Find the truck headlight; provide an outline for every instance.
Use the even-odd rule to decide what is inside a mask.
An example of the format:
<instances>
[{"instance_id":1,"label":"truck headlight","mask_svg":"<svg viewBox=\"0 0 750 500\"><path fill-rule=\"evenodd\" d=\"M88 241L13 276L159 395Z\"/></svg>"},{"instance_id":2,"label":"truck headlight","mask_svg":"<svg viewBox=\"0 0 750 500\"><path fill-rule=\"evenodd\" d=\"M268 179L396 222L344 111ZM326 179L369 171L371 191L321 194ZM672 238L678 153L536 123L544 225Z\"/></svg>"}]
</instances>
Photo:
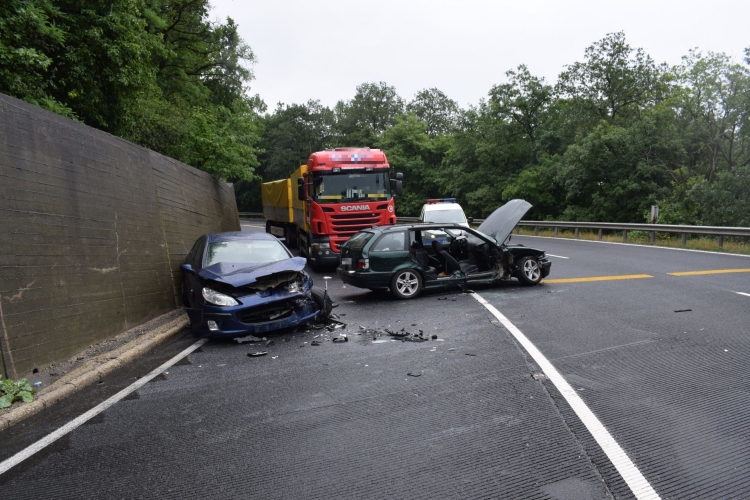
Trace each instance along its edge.
<instances>
[{"instance_id":1,"label":"truck headlight","mask_svg":"<svg viewBox=\"0 0 750 500\"><path fill-rule=\"evenodd\" d=\"M206 287L202 289L202 294L205 300L210 303L215 305L222 306L235 306L240 304L234 299L230 296L218 292Z\"/></svg>"}]
</instances>

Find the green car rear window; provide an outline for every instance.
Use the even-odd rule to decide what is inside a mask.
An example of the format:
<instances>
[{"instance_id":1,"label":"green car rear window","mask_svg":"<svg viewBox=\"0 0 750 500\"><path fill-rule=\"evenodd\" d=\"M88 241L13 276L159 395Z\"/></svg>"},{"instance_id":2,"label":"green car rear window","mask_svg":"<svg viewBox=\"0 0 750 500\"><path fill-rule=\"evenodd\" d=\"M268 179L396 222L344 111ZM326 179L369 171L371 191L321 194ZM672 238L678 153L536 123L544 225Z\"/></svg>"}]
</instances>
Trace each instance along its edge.
<instances>
[{"instance_id":1,"label":"green car rear window","mask_svg":"<svg viewBox=\"0 0 750 500\"><path fill-rule=\"evenodd\" d=\"M358 233L353 236L346 242L346 247L354 249L362 249L367 243L374 235L374 233L364 231Z\"/></svg>"}]
</instances>

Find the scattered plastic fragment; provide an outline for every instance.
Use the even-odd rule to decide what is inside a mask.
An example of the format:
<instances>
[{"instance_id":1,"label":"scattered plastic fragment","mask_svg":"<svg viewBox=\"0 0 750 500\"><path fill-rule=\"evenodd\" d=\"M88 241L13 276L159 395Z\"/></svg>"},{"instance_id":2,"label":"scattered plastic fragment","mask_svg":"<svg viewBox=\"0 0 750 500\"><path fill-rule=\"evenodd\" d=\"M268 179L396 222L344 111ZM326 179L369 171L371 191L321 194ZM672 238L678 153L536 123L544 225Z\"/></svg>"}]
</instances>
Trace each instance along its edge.
<instances>
[{"instance_id":1,"label":"scattered plastic fragment","mask_svg":"<svg viewBox=\"0 0 750 500\"><path fill-rule=\"evenodd\" d=\"M258 357L267 355L267 351L259 351L257 352L248 352L247 355L249 357Z\"/></svg>"},{"instance_id":2,"label":"scattered plastic fragment","mask_svg":"<svg viewBox=\"0 0 750 500\"><path fill-rule=\"evenodd\" d=\"M673 311L676 313L683 312L690 312L693 310L691 309L685 309L681 310L677 310Z\"/></svg>"},{"instance_id":3,"label":"scattered plastic fragment","mask_svg":"<svg viewBox=\"0 0 750 500\"><path fill-rule=\"evenodd\" d=\"M378 340L373 340L372 344L377 344L390 342L390 340L382 339Z\"/></svg>"},{"instance_id":4,"label":"scattered plastic fragment","mask_svg":"<svg viewBox=\"0 0 750 500\"><path fill-rule=\"evenodd\" d=\"M422 375L422 373L420 372L410 372L406 374L409 376L416 377L418 377Z\"/></svg>"},{"instance_id":5,"label":"scattered plastic fragment","mask_svg":"<svg viewBox=\"0 0 750 500\"><path fill-rule=\"evenodd\" d=\"M312 341L311 344L313 346L320 346L321 344L321 342L319 341Z\"/></svg>"},{"instance_id":6,"label":"scattered plastic fragment","mask_svg":"<svg viewBox=\"0 0 750 500\"><path fill-rule=\"evenodd\" d=\"M432 335L432 340L437 340L438 336L436 335Z\"/></svg>"},{"instance_id":7,"label":"scattered plastic fragment","mask_svg":"<svg viewBox=\"0 0 750 500\"><path fill-rule=\"evenodd\" d=\"M266 342L265 345L267 347L271 346L275 344L275 341L271 340L270 340Z\"/></svg>"},{"instance_id":8,"label":"scattered plastic fragment","mask_svg":"<svg viewBox=\"0 0 750 500\"><path fill-rule=\"evenodd\" d=\"M348 337L344 336L340 337L336 337L331 340L335 343L348 342Z\"/></svg>"},{"instance_id":9,"label":"scattered plastic fragment","mask_svg":"<svg viewBox=\"0 0 750 500\"><path fill-rule=\"evenodd\" d=\"M33 385L37 387L41 386L42 384L42 382L40 381L38 381L33 384Z\"/></svg>"},{"instance_id":10,"label":"scattered plastic fragment","mask_svg":"<svg viewBox=\"0 0 750 500\"><path fill-rule=\"evenodd\" d=\"M250 335L243 337L233 339L239 344L241 344L245 342L259 342L262 340L261 339L252 335Z\"/></svg>"},{"instance_id":11,"label":"scattered plastic fragment","mask_svg":"<svg viewBox=\"0 0 750 500\"><path fill-rule=\"evenodd\" d=\"M476 354L472 353L465 353L465 355L470 356L476 356Z\"/></svg>"},{"instance_id":12,"label":"scattered plastic fragment","mask_svg":"<svg viewBox=\"0 0 750 500\"><path fill-rule=\"evenodd\" d=\"M35 374L39 372L38 368L33 368L32 373Z\"/></svg>"},{"instance_id":13,"label":"scattered plastic fragment","mask_svg":"<svg viewBox=\"0 0 750 500\"><path fill-rule=\"evenodd\" d=\"M276 355L278 356L274 356L270 359L276 359L280 356Z\"/></svg>"}]
</instances>

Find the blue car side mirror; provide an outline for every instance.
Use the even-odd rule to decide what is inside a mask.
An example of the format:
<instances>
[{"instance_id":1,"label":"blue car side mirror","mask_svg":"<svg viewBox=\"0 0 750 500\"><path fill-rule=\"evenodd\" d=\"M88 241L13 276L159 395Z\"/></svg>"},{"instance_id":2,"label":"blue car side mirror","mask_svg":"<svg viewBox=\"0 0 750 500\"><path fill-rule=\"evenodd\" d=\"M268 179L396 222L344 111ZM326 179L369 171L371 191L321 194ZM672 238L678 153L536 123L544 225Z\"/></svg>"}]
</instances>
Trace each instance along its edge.
<instances>
[{"instance_id":1,"label":"blue car side mirror","mask_svg":"<svg viewBox=\"0 0 750 500\"><path fill-rule=\"evenodd\" d=\"M181 269L184 271L189 272L193 272L192 264L184 263L181 265Z\"/></svg>"}]
</instances>

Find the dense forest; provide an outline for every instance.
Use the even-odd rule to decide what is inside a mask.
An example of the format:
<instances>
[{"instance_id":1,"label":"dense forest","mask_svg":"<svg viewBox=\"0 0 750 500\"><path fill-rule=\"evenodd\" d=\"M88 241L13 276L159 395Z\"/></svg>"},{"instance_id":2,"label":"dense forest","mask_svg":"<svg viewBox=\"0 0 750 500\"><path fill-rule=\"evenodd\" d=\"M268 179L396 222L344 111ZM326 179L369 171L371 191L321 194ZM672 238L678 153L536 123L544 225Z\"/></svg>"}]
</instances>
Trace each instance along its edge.
<instances>
[{"instance_id":1,"label":"dense forest","mask_svg":"<svg viewBox=\"0 0 750 500\"><path fill-rule=\"evenodd\" d=\"M528 219L629 222L643 222L652 204L660 205L662 223L750 226L750 47L740 63L721 53L689 51L678 66L658 65L643 49L630 47L624 33L611 33L582 51L581 60L566 65L554 83L535 76L524 66L509 70L477 105L464 109L437 88L424 89L407 101L385 82L366 82L357 87L352 98L329 108L316 101L279 105L270 112L261 97L250 94L254 56L230 18L224 23L210 22L208 0L60 0L9 0L0 5L0 91L78 120L173 157L234 183L241 211L260 211L260 181L283 178L305 161L310 152L337 146L366 146L384 149L394 169L405 174L405 194L396 201L399 215L416 215L426 198L456 196L469 216L483 217L510 198L524 198L534 205Z\"/></svg>"}]
</instances>

